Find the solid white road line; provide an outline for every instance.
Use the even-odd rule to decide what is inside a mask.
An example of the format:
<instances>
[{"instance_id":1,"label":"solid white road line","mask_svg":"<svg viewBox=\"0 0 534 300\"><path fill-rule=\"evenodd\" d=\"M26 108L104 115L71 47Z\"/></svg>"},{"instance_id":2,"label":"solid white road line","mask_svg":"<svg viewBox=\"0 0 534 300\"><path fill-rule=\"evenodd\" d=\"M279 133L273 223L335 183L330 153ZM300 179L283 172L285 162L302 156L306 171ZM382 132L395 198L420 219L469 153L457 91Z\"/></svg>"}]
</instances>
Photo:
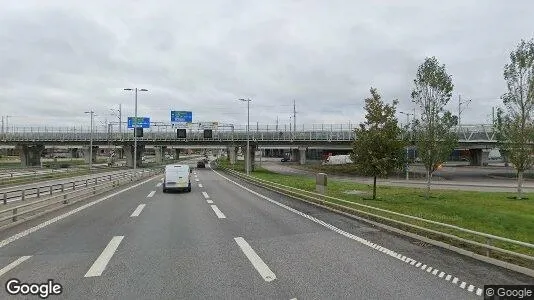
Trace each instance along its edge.
<instances>
[{"instance_id":1,"label":"solid white road line","mask_svg":"<svg viewBox=\"0 0 534 300\"><path fill-rule=\"evenodd\" d=\"M202 194L206 199L209 198L209 195L204 191L203 190Z\"/></svg>"},{"instance_id":2,"label":"solid white road line","mask_svg":"<svg viewBox=\"0 0 534 300\"><path fill-rule=\"evenodd\" d=\"M149 198L153 197L156 192L157 191L151 191L147 196L147 198Z\"/></svg>"},{"instance_id":3,"label":"solid white road line","mask_svg":"<svg viewBox=\"0 0 534 300\"><path fill-rule=\"evenodd\" d=\"M213 204L214 202L213 201L208 199L207 202L209 204Z\"/></svg>"},{"instance_id":4,"label":"solid white road line","mask_svg":"<svg viewBox=\"0 0 534 300\"><path fill-rule=\"evenodd\" d=\"M200 182L198 185L199 188L202 188L203 186Z\"/></svg>"},{"instance_id":5,"label":"solid white road line","mask_svg":"<svg viewBox=\"0 0 534 300\"><path fill-rule=\"evenodd\" d=\"M246 256L265 281L270 282L276 279L276 276L256 253L246 241L241 237L234 238L234 239L241 249Z\"/></svg>"},{"instance_id":6,"label":"solid white road line","mask_svg":"<svg viewBox=\"0 0 534 300\"><path fill-rule=\"evenodd\" d=\"M162 182L160 182L156 184L156 187L161 187L162 186Z\"/></svg>"},{"instance_id":7,"label":"solid white road line","mask_svg":"<svg viewBox=\"0 0 534 300\"><path fill-rule=\"evenodd\" d=\"M211 205L212 210L213 210L219 219L223 219L226 218L224 214L222 213L216 205Z\"/></svg>"},{"instance_id":8,"label":"solid white road line","mask_svg":"<svg viewBox=\"0 0 534 300\"><path fill-rule=\"evenodd\" d=\"M131 215L131 217L135 217L139 216L141 212L144 208L147 205L145 204L140 204Z\"/></svg>"},{"instance_id":9,"label":"solid white road line","mask_svg":"<svg viewBox=\"0 0 534 300\"><path fill-rule=\"evenodd\" d=\"M133 189L150 181L154 180L154 177L146 180L111 194L91 202L70 211L30 228L16 234L4 240L0 241L0 248L5 246L19 239L43 228L58 221L94 205L111 198L126 191Z\"/></svg>"},{"instance_id":10,"label":"solid white road line","mask_svg":"<svg viewBox=\"0 0 534 300\"><path fill-rule=\"evenodd\" d=\"M31 257L32 256L22 256L9 264L0 270L0 276L2 276L3 275L17 266Z\"/></svg>"},{"instance_id":11,"label":"solid white road line","mask_svg":"<svg viewBox=\"0 0 534 300\"><path fill-rule=\"evenodd\" d=\"M113 255L117 249L122 240L123 240L124 236L114 236L108 244L101 254L93 264L84 277L92 277L99 276L102 274Z\"/></svg>"}]
</instances>

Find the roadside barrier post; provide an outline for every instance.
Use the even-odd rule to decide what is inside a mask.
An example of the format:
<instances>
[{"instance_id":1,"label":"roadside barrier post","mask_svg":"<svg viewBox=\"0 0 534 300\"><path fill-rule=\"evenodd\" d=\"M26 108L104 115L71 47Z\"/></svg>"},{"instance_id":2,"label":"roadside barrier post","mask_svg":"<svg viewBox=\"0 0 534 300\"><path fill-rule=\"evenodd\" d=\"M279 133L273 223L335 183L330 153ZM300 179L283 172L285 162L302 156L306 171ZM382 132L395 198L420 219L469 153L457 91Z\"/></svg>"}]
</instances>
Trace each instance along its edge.
<instances>
[{"instance_id":1,"label":"roadside barrier post","mask_svg":"<svg viewBox=\"0 0 534 300\"><path fill-rule=\"evenodd\" d=\"M325 195L327 191L327 174L323 173L317 173L316 178L316 192L321 194Z\"/></svg>"}]
</instances>

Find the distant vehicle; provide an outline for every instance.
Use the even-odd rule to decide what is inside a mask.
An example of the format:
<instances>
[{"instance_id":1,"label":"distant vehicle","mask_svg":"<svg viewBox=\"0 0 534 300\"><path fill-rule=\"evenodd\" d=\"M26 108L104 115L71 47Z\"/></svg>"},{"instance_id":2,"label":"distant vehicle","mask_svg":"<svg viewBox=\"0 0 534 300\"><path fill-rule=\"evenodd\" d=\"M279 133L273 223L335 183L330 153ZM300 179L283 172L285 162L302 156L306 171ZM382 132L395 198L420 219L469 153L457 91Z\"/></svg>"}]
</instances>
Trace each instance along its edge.
<instances>
[{"instance_id":1,"label":"distant vehicle","mask_svg":"<svg viewBox=\"0 0 534 300\"><path fill-rule=\"evenodd\" d=\"M197 168L205 168L205 161L203 160L199 161L197 163Z\"/></svg>"},{"instance_id":2,"label":"distant vehicle","mask_svg":"<svg viewBox=\"0 0 534 300\"><path fill-rule=\"evenodd\" d=\"M177 164L175 165L167 165L165 168L165 172L163 186L163 192L165 193L170 190L183 190L187 192L191 192L191 175L192 171L188 165L181 165Z\"/></svg>"},{"instance_id":3,"label":"distant vehicle","mask_svg":"<svg viewBox=\"0 0 534 300\"><path fill-rule=\"evenodd\" d=\"M329 156L323 164L324 165L340 165L353 163L353 162L350 157L350 155L335 155L333 156Z\"/></svg>"},{"instance_id":4,"label":"distant vehicle","mask_svg":"<svg viewBox=\"0 0 534 300\"><path fill-rule=\"evenodd\" d=\"M290 159L287 157L285 157L281 159L281 162L288 162Z\"/></svg>"}]
</instances>

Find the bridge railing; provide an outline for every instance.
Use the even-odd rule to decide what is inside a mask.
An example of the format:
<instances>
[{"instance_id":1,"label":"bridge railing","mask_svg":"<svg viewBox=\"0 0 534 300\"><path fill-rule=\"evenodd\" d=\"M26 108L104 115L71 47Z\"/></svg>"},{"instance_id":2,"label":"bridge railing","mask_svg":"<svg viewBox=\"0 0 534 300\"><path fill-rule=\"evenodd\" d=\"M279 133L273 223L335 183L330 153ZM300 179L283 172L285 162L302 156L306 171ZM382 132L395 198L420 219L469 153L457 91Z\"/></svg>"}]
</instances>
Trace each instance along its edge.
<instances>
[{"instance_id":1,"label":"bridge railing","mask_svg":"<svg viewBox=\"0 0 534 300\"><path fill-rule=\"evenodd\" d=\"M251 125L249 133L252 140L270 140L289 141L293 140L328 141L349 141L354 139L354 124L315 124L298 126L296 131L285 126L268 125ZM0 140L11 141L88 141L91 136L90 129L82 127L74 128L45 127L41 128L25 127L16 127L0 135ZM457 132L460 141L495 141L495 134L492 125L479 124L481 125L464 125L452 128L451 131ZM104 130L95 127L92 134L93 140L114 142L121 141L133 141L133 131L129 129L121 132ZM213 131L212 140L229 141L246 139L246 125L235 125L234 128L223 127ZM176 129L169 126L158 126L143 130L145 135L137 140L160 140L165 141L176 140ZM187 141L193 141L207 140L203 137L203 129L187 129Z\"/></svg>"}]
</instances>

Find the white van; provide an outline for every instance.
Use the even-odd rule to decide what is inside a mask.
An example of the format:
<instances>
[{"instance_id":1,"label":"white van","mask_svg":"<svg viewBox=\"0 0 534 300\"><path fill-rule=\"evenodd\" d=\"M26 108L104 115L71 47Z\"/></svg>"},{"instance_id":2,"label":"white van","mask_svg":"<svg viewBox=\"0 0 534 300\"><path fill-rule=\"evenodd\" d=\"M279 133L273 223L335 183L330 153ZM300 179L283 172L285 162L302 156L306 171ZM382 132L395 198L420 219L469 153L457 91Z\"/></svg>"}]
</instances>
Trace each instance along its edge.
<instances>
[{"instance_id":1,"label":"white van","mask_svg":"<svg viewBox=\"0 0 534 300\"><path fill-rule=\"evenodd\" d=\"M170 190L184 190L191 193L191 175L192 171L189 165L181 165L177 164L175 165L167 165L165 168L165 172L163 186L163 192L165 193Z\"/></svg>"}]
</instances>

